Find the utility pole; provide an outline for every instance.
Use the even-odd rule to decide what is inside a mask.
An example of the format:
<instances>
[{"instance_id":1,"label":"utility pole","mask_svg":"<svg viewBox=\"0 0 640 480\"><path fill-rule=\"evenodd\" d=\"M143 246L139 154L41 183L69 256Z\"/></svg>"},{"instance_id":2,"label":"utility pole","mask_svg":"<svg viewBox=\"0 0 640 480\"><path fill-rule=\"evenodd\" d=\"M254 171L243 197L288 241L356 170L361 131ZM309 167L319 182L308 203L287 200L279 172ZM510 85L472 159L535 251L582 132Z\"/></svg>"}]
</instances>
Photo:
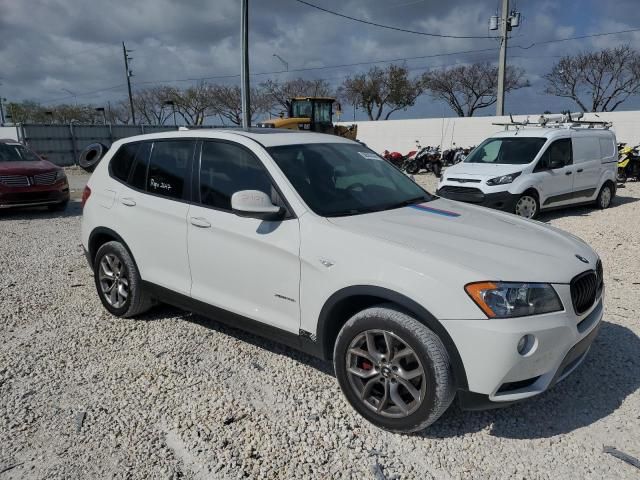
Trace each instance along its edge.
<instances>
[{"instance_id":1,"label":"utility pole","mask_svg":"<svg viewBox=\"0 0 640 480\"><path fill-rule=\"evenodd\" d=\"M8 99L2 97L1 92L0 95L0 126L2 126L4 124L5 120L4 114L3 101L5 101ZM4 85L2 84L4 83L0 82L0 86Z\"/></svg>"},{"instance_id":2,"label":"utility pole","mask_svg":"<svg viewBox=\"0 0 640 480\"><path fill-rule=\"evenodd\" d=\"M504 115L505 88L506 84L507 53L508 35L513 27L518 27L520 22L520 13L516 11L509 12L509 0L502 0L501 16L494 15L490 19L490 30L500 30L500 44L499 63L496 111L496 115L500 116Z\"/></svg>"},{"instance_id":3,"label":"utility pole","mask_svg":"<svg viewBox=\"0 0 640 480\"><path fill-rule=\"evenodd\" d=\"M250 0L242 0L241 7L241 53L242 57L241 62L241 97L242 119L242 126L245 130L250 127L250 92L249 69L248 35L249 22L248 1Z\"/></svg>"},{"instance_id":4,"label":"utility pole","mask_svg":"<svg viewBox=\"0 0 640 480\"><path fill-rule=\"evenodd\" d=\"M131 51L126 49L125 43L123 40L122 44L123 48L123 53L125 66L125 70L127 81L128 93L131 112L132 123L135 125L136 124L134 104L133 102L130 77L133 76L132 72L129 68L129 62L132 58L129 57L128 54Z\"/></svg>"},{"instance_id":5,"label":"utility pole","mask_svg":"<svg viewBox=\"0 0 640 480\"><path fill-rule=\"evenodd\" d=\"M504 115L504 102L505 94L504 90L505 86L506 64L508 29L509 0L502 0L502 13L500 25L500 45L499 64L498 83L497 98L496 115L500 116Z\"/></svg>"}]
</instances>

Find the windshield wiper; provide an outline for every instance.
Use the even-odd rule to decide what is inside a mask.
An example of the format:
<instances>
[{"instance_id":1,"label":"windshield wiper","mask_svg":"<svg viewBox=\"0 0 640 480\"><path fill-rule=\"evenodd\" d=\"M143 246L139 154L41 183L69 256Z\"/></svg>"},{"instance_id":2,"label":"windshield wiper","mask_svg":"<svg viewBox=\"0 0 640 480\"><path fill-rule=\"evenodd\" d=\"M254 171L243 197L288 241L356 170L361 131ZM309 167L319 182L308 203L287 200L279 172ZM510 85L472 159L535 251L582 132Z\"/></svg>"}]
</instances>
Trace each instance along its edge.
<instances>
[{"instance_id":1,"label":"windshield wiper","mask_svg":"<svg viewBox=\"0 0 640 480\"><path fill-rule=\"evenodd\" d=\"M393 204L386 206L381 210L389 210L394 209L425 202L431 201L436 197L423 195L421 196L412 198Z\"/></svg>"}]
</instances>

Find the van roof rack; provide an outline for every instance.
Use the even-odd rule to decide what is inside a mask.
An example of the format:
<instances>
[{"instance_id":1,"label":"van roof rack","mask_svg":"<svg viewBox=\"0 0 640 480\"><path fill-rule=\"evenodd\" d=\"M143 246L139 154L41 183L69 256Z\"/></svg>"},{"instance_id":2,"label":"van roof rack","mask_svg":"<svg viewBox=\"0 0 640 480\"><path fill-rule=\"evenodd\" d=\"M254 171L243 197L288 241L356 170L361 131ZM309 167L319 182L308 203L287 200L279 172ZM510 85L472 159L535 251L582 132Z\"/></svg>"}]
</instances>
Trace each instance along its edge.
<instances>
[{"instance_id":1,"label":"van roof rack","mask_svg":"<svg viewBox=\"0 0 640 480\"><path fill-rule=\"evenodd\" d=\"M608 129L612 126L611 122L599 120L583 120L584 115L582 112L576 113L565 112L561 114L541 115L536 122L531 122L528 117L523 121L515 121L511 113L509 116L510 122L494 122L493 125L502 126L507 130L512 126L517 129L525 127L565 128L593 128Z\"/></svg>"}]
</instances>

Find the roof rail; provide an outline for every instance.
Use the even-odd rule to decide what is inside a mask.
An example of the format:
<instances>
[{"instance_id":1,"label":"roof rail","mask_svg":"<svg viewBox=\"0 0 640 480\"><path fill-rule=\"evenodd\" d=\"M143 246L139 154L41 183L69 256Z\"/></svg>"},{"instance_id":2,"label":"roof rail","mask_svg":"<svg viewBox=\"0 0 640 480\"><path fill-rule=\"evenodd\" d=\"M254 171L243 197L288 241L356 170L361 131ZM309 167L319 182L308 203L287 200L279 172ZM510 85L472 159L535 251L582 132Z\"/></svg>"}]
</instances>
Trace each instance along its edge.
<instances>
[{"instance_id":1,"label":"roof rail","mask_svg":"<svg viewBox=\"0 0 640 480\"><path fill-rule=\"evenodd\" d=\"M536 122L530 122L528 117L523 121L517 122L510 113L510 122L494 122L493 125L502 126L507 130L512 126L517 128L516 129L529 126L533 127L560 128L595 128L608 129L612 126L612 122L597 120L583 120L584 112L574 113L567 112L562 114L546 115L541 115Z\"/></svg>"}]
</instances>

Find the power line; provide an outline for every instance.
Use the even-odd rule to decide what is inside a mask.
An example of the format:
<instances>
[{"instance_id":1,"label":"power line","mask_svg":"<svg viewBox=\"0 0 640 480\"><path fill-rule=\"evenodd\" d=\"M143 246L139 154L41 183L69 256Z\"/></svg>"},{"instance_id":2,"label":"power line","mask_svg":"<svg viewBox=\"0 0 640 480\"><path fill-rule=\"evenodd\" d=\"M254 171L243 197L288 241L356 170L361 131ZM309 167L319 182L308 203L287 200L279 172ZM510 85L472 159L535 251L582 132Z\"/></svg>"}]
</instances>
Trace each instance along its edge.
<instances>
[{"instance_id":1,"label":"power line","mask_svg":"<svg viewBox=\"0 0 640 480\"><path fill-rule=\"evenodd\" d=\"M460 51L434 54L428 55L380 60L342 64L329 65L316 67L307 67L294 69L265 72L252 73L251 76L273 75L287 73L294 73L310 71L358 66L371 65L381 63L386 63L420 59L433 58L454 55L495 51L495 47L490 48ZM229 74L227 75L222 75L202 77L167 80L160 80L136 82L136 85L163 84L168 83L187 82L220 79L237 78L240 74Z\"/></svg>"},{"instance_id":2,"label":"power line","mask_svg":"<svg viewBox=\"0 0 640 480\"><path fill-rule=\"evenodd\" d=\"M71 98L76 97L80 97L94 94L103 92L117 89L126 86L126 84L120 84L114 86L102 88L100 89L82 93L79 93L73 96L68 95L64 97L55 98L42 101L41 103L50 103L57 102Z\"/></svg>"},{"instance_id":3,"label":"power line","mask_svg":"<svg viewBox=\"0 0 640 480\"><path fill-rule=\"evenodd\" d=\"M434 37L444 38L467 39L490 39L495 37L485 36L459 36L442 34L438 34L407 29L381 24L358 18L327 9L303 0L293 0L297 2L327 13L357 22L386 29L419 35Z\"/></svg>"},{"instance_id":4,"label":"power line","mask_svg":"<svg viewBox=\"0 0 640 480\"><path fill-rule=\"evenodd\" d=\"M593 34L570 37L560 39L541 41L531 43L529 46L521 46L519 45L513 46L510 48L517 48L526 50L540 45L562 42L582 39L621 34L627 33L636 32L640 31L640 28L635 28L613 32L605 32Z\"/></svg>"}]
</instances>

